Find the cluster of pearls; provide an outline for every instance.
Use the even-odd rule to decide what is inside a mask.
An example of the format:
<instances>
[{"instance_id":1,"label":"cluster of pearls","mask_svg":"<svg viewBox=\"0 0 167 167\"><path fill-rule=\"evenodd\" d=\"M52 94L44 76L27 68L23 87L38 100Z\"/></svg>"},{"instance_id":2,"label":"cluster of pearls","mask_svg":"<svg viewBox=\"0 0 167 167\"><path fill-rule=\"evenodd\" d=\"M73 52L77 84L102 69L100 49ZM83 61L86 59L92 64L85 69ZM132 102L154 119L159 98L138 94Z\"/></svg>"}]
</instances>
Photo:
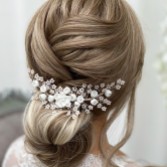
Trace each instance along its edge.
<instances>
[{"instance_id":1,"label":"cluster of pearls","mask_svg":"<svg viewBox=\"0 0 167 167\"><path fill-rule=\"evenodd\" d=\"M71 116L74 119L76 119L78 115L82 112L84 112L88 114L96 107L102 110L102 111L106 111L107 110L107 106L111 105L112 101L110 99L113 93L113 90L120 90L123 84L124 86L125 82L125 81L121 79L119 79L115 82L109 83L110 84L101 83L97 85L87 84L83 83L81 87L70 87L68 86L64 87L58 86L55 84L55 80L52 78L49 80L44 81L44 78L38 75L33 69L29 69L29 72L32 77L32 84L34 88L40 92L38 98L42 103L46 110L47 109L53 110L60 109L67 109L67 116Z\"/></svg>"}]
</instances>

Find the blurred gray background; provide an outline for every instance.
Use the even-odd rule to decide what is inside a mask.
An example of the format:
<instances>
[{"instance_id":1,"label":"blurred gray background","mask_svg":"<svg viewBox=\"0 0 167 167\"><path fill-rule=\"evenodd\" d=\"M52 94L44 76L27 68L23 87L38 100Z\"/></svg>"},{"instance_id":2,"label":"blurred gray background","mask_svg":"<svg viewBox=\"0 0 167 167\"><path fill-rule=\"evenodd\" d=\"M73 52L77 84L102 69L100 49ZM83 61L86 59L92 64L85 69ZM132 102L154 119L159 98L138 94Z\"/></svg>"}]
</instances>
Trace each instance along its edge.
<instances>
[{"instance_id":1,"label":"blurred gray background","mask_svg":"<svg viewBox=\"0 0 167 167\"><path fill-rule=\"evenodd\" d=\"M166 0L128 0L137 13L143 28L146 40L146 46L147 50L142 80L137 91L135 124L133 133L131 138L123 148L124 151L133 158L138 159L144 159L151 162L165 166L167 166L167 113L166 102L164 91L162 91L162 85L164 85L160 79L160 75L155 67L158 66L158 56L161 50L163 43L167 39L162 32L162 24L167 16L167 9L165 9L167 2ZM3 157L6 148L13 139L22 134L21 121L21 114L29 97L25 97L21 93L8 91L12 89L16 90L20 90L24 93L30 92L30 86L26 68L24 45L25 32L29 21L36 10L44 1L44 0L0 0L0 57L0 92L4 92L6 93L0 96L1 101L0 104L0 158ZM119 133L113 130L114 127L121 130L124 121L122 116L110 130L108 134L111 143L114 143L118 139L113 137L112 133ZM4 144L7 139L8 143ZM166 87L166 95L167 93L167 85ZM14 135L11 138L10 135Z\"/></svg>"}]
</instances>

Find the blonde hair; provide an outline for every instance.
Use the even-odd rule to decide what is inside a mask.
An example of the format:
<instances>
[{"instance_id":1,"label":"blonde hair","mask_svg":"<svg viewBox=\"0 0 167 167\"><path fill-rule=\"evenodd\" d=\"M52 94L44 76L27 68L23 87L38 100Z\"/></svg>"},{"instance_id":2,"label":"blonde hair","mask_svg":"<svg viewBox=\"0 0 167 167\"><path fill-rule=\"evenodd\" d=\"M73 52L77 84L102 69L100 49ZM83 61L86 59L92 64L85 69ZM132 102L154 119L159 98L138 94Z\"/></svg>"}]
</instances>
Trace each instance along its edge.
<instances>
[{"instance_id":1,"label":"blonde hair","mask_svg":"<svg viewBox=\"0 0 167 167\"><path fill-rule=\"evenodd\" d=\"M100 150L105 160L105 167L116 165L111 161L111 157L125 144L131 134L133 126L134 116L135 95L136 87L141 78L145 50L143 36L141 28L137 18L134 12L125 0L47 0L36 13L30 23L26 35L26 49L28 66L33 69L40 75L46 79L53 78L56 80L56 84L61 85L80 85L84 83L90 83L94 84L102 82L114 81L120 77L126 81L126 85L118 92L112 96L112 104L105 113L98 110L93 110L91 114L82 113L76 120L72 120L63 114L63 110L54 115L50 110L44 110L40 101L33 100L28 103L25 113L24 120L25 140L26 148L42 162L47 166L52 167L73 167L77 166L89 151L92 144L92 120L106 114L108 118L103 129L100 139ZM120 142L114 146L110 155L106 155L105 151L103 148L104 137L108 129L121 112L126 103L128 103L127 122L126 133Z\"/></svg>"}]
</instances>

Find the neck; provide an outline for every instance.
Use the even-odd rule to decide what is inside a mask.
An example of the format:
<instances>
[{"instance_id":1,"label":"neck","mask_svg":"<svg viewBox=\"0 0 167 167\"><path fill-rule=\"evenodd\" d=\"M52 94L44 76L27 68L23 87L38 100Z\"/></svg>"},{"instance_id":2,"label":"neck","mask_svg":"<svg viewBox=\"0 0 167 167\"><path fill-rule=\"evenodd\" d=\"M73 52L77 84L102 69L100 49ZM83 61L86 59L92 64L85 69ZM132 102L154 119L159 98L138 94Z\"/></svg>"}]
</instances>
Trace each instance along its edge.
<instances>
[{"instance_id":1,"label":"neck","mask_svg":"<svg viewBox=\"0 0 167 167\"><path fill-rule=\"evenodd\" d=\"M99 144L100 140L100 138L104 125L106 121L106 118L105 117L101 117L99 118L94 121L93 120L92 127L92 145L90 150L89 153L95 155L100 155L101 153ZM104 143L103 147L105 151L106 149L106 153L108 151L110 152L112 150L113 146L111 145L110 144L107 137L107 134L105 134L104 139ZM119 150L118 150L116 154L118 156L125 156L125 154Z\"/></svg>"},{"instance_id":2,"label":"neck","mask_svg":"<svg viewBox=\"0 0 167 167\"><path fill-rule=\"evenodd\" d=\"M93 126L92 129L92 144L91 148L89 152L91 154L99 155L100 153L100 148L99 146L100 138L104 125L104 124L106 120L104 116L104 118L100 117L100 118L95 120L92 125ZM105 138L104 142L104 146L103 147L107 150L112 146L109 143L107 136L107 134L105 134L104 138Z\"/></svg>"}]
</instances>

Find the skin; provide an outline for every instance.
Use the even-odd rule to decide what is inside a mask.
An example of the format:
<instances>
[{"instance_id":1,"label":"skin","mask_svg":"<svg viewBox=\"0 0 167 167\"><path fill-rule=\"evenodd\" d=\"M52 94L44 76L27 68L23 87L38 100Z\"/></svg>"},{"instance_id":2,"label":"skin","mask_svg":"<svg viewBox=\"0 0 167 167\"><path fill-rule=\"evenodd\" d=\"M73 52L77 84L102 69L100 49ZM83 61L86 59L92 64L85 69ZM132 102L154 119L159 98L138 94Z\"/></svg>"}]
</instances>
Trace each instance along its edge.
<instances>
[{"instance_id":1,"label":"skin","mask_svg":"<svg viewBox=\"0 0 167 167\"><path fill-rule=\"evenodd\" d=\"M101 116L96 118L93 122L93 143L91 148L89 152L89 153L97 155L101 154L100 153L99 142L101 133L104 125L106 121L106 116L104 115ZM108 140L107 135L106 133L105 138L104 146L105 150L109 150L109 152L112 148L112 144L111 146ZM117 155L122 156L126 155L123 152L119 151L118 150Z\"/></svg>"}]
</instances>

